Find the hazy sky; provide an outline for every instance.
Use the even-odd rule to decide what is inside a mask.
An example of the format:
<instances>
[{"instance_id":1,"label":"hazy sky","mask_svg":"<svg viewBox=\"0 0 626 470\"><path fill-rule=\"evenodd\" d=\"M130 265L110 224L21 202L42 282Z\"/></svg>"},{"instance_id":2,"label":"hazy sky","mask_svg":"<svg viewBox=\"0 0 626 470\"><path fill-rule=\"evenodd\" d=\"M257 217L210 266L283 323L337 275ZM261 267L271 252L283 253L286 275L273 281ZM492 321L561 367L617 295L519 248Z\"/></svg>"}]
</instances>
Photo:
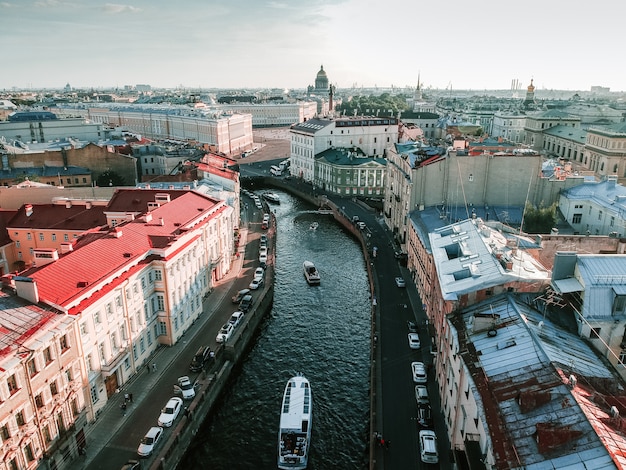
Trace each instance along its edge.
<instances>
[{"instance_id":1,"label":"hazy sky","mask_svg":"<svg viewBox=\"0 0 626 470\"><path fill-rule=\"evenodd\" d=\"M625 0L568 0L527 0L520 2L496 0L449 0L444 2L412 0L381 1L361 0L131 0L115 3L93 0L0 0L0 49L1 53L0 88L61 88L67 83L76 88L149 84L155 87L206 87L233 88L248 87L303 88L313 84L321 64L327 72L329 80L339 88L358 86L415 86L419 73L424 86L442 89L510 89L512 80L517 78L524 89L533 78L537 89L587 90L594 85L610 87L612 91L625 90L626 69L623 31L626 8Z\"/></svg>"}]
</instances>

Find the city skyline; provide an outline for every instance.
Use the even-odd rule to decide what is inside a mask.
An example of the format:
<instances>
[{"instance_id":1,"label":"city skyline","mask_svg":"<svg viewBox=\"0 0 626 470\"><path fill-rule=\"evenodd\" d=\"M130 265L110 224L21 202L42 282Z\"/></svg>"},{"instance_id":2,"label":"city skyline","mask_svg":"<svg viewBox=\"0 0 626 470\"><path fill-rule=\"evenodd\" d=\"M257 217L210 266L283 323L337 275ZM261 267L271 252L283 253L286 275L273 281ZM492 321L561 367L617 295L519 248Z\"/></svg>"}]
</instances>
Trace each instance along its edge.
<instances>
[{"instance_id":1,"label":"city skyline","mask_svg":"<svg viewBox=\"0 0 626 470\"><path fill-rule=\"evenodd\" d=\"M583 24L575 9L527 0L518 10L504 9L496 0L488 0L479 5L453 0L442 7L401 0L388 9L371 0L325 0L313 3L300 0L257 2L252 0L212 1L189 0L183 5L161 0L140 0L94 5L87 2L55 0L0 1L0 14L5 20L0 37L8 52L4 72L0 77L0 90L17 89L63 88L67 82L74 88L110 88L141 84L159 88L304 88L312 84L322 64L331 83L339 88L362 87L416 87L418 75L423 88L486 90L510 90L514 80L523 91L532 81L537 89L587 91L593 86L609 87L613 92L625 90L618 69L621 15L606 15L608 0L601 0L585 13Z\"/></svg>"}]
</instances>

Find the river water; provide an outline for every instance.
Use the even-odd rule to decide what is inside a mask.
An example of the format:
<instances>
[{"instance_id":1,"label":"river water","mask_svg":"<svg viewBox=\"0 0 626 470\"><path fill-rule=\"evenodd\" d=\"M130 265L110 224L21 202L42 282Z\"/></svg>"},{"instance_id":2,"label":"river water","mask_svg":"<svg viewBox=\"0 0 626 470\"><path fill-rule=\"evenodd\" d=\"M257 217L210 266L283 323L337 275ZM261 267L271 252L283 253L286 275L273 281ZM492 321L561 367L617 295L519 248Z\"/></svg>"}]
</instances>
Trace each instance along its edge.
<instances>
[{"instance_id":1,"label":"river water","mask_svg":"<svg viewBox=\"0 0 626 470\"><path fill-rule=\"evenodd\" d=\"M365 469L368 465L369 402L370 302L367 276L360 246L330 216L315 213L315 208L285 193L279 192L282 204L270 206L276 213L277 223L275 297L272 310L261 326L256 341L212 415L202 425L179 468L184 469L277 469L277 443L279 416L283 392L288 379L300 371L310 380L313 398L312 446L308 469ZM308 286L301 271L304 259L313 261L321 272L321 286ZM314 220L320 224L316 230L311 230L310 225Z\"/></svg>"}]
</instances>

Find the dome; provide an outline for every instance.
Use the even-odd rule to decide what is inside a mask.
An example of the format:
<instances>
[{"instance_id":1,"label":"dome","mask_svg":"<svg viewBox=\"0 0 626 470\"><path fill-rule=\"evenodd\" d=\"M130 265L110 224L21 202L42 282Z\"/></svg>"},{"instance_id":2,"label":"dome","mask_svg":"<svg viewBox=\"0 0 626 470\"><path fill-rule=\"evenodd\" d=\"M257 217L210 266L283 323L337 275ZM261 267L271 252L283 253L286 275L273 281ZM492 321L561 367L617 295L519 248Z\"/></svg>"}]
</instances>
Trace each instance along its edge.
<instances>
[{"instance_id":1,"label":"dome","mask_svg":"<svg viewBox=\"0 0 626 470\"><path fill-rule=\"evenodd\" d=\"M327 75L323 68L323 65L322 65L319 72L317 74L317 78L326 78L327 76Z\"/></svg>"},{"instance_id":2,"label":"dome","mask_svg":"<svg viewBox=\"0 0 626 470\"><path fill-rule=\"evenodd\" d=\"M327 77L327 75L323 68L323 64L317 74L315 81L315 90L318 92L323 91L327 91L329 88L329 81Z\"/></svg>"}]
</instances>

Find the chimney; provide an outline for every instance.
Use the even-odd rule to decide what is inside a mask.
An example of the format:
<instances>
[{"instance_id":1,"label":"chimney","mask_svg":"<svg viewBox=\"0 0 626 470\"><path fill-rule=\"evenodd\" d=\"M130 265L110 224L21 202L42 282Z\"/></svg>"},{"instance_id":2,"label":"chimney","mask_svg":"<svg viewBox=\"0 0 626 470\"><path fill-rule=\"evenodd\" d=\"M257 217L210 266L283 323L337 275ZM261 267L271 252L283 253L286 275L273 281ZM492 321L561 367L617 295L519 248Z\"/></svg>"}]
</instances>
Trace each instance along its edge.
<instances>
[{"instance_id":1,"label":"chimney","mask_svg":"<svg viewBox=\"0 0 626 470\"><path fill-rule=\"evenodd\" d=\"M161 216L159 219L159 224L162 226L166 225L165 224L164 220Z\"/></svg>"},{"instance_id":2,"label":"chimney","mask_svg":"<svg viewBox=\"0 0 626 470\"><path fill-rule=\"evenodd\" d=\"M86 201L85 207L87 208L85 209L91 209L92 207L92 202L90 201Z\"/></svg>"},{"instance_id":3,"label":"chimney","mask_svg":"<svg viewBox=\"0 0 626 470\"><path fill-rule=\"evenodd\" d=\"M144 217L145 222L148 223L152 221L153 217L151 212L147 212Z\"/></svg>"},{"instance_id":4,"label":"chimney","mask_svg":"<svg viewBox=\"0 0 626 470\"><path fill-rule=\"evenodd\" d=\"M67 208L71 208L72 207L72 203L71 200L67 200L65 204L66 209Z\"/></svg>"},{"instance_id":5,"label":"chimney","mask_svg":"<svg viewBox=\"0 0 626 470\"><path fill-rule=\"evenodd\" d=\"M13 280L15 284L16 292L18 296L29 301L34 304L38 304L39 300L38 290L36 282L34 279L29 277L15 276Z\"/></svg>"},{"instance_id":6,"label":"chimney","mask_svg":"<svg viewBox=\"0 0 626 470\"><path fill-rule=\"evenodd\" d=\"M114 237L116 238L120 238L122 235L122 229L118 227L115 227L113 233Z\"/></svg>"},{"instance_id":7,"label":"chimney","mask_svg":"<svg viewBox=\"0 0 626 470\"><path fill-rule=\"evenodd\" d=\"M33 208L32 204L26 204L25 207L25 213L27 217L30 217L33 213Z\"/></svg>"}]
</instances>

